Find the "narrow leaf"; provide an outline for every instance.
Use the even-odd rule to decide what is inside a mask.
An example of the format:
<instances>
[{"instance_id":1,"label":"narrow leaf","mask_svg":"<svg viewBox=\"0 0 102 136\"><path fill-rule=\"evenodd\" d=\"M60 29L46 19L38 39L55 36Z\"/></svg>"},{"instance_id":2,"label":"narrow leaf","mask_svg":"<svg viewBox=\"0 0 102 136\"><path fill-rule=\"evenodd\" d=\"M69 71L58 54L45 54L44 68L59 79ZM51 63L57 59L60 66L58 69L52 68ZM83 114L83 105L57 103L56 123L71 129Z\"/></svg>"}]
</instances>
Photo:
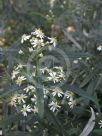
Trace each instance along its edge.
<instances>
[{"instance_id":1,"label":"narrow leaf","mask_svg":"<svg viewBox=\"0 0 102 136\"><path fill-rule=\"evenodd\" d=\"M81 136L88 136L93 129L95 125L95 114L93 109L91 107L91 113L92 113L91 117L85 127L80 135Z\"/></svg>"}]
</instances>

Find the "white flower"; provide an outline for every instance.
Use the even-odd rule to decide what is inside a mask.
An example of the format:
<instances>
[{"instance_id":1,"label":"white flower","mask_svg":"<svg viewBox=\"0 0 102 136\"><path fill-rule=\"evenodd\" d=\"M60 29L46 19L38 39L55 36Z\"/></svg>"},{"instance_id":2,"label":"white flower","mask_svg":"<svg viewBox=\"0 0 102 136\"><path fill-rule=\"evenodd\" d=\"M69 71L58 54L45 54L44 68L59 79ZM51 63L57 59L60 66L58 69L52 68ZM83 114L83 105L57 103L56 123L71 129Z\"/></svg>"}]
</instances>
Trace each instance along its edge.
<instances>
[{"instance_id":1,"label":"white flower","mask_svg":"<svg viewBox=\"0 0 102 136\"><path fill-rule=\"evenodd\" d=\"M53 102L53 101L48 105L50 106L50 110L54 112L61 108L61 106L59 106L57 102Z\"/></svg>"},{"instance_id":2,"label":"white flower","mask_svg":"<svg viewBox=\"0 0 102 136\"><path fill-rule=\"evenodd\" d=\"M16 106L17 98L18 100L18 95L16 93L11 99L10 105L11 103L12 106Z\"/></svg>"},{"instance_id":3,"label":"white flower","mask_svg":"<svg viewBox=\"0 0 102 136\"><path fill-rule=\"evenodd\" d=\"M63 70L62 67L54 67L53 69L49 69L48 72L49 76L46 78L50 81L53 81L55 83L61 81L63 79L65 79L65 75Z\"/></svg>"},{"instance_id":4,"label":"white flower","mask_svg":"<svg viewBox=\"0 0 102 136\"><path fill-rule=\"evenodd\" d=\"M45 88L43 88L44 92L44 98L48 98L48 96L49 90Z\"/></svg>"},{"instance_id":5,"label":"white flower","mask_svg":"<svg viewBox=\"0 0 102 136\"><path fill-rule=\"evenodd\" d=\"M38 29L34 29L36 30L30 34L35 35L37 36L35 37L38 37L43 38L44 36L44 32L43 34L42 30Z\"/></svg>"},{"instance_id":6,"label":"white flower","mask_svg":"<svg viewBox=\"0 0 102 136\"><path fill-rule=\"evenodd\" d=\"M23 44L25 40L26 42L29 38L30 40L31 35L28 35L24 34L21 39L21 43Z\"/></svg>"},{"instance_id":7,"label":"white flower","mask_svg":"<svg viewBox=\"0 0 102 136\"><path fill-rule=\"evenodd\" d=\"M49 69L46 67L42 68L40 68L41 73L44 74L46 72L50 73L49 72Z\"/></svg>"},{"instance_id":8,"label":"white flower","mask_svg":"<svg viewBox=\"0 0 102 136\"><path fill-rule=\"evenodd\" d=\"M23 67L23 65L19 63L17 67L16 66L15 70L22 69Z\"/></svg>"},{"instance_id":9,"label":"white flower","mask_svg":"<svg viewBox=\"0 0 102 136\"><path fill-rule=\"evenodd\" d=\"M102 45L101 45L97 47L98 52L99 51L102 51Z\"/></svg>"},{"instance_id":10,"label":"white flower","mask_svg":"<svg viewBox=\"0 0 102 136\"><path fill-rule=\"evenodd\" d=\"M57 78L56 72L50 72L49 74L50 76L48 78L49 81L53 81L55 83L59 81L58 76Z\"/></svg>"},{"instance_id":11,"label":"white flower","mask_svg":"<svg viewBox=\"0 0 102 136\"><path fill-rule=\"evenodd\" d=\"M19 86L23 83L21 82L27 79L23 76L19 76L15 81L17 85L18 83Z\"/></svg>"},{"instance_id":12,"label":"white flower","mask_svg":"<svg viewBox=\"0 0 102 136\"><path fill-rule=\"evenodd\" d=\"M82 60L81 56L80 58L77 59Z\"/></svg>"},{"instance_id":13,"label":"white flower","mask_svg":"<svg viewBox=\"0 0 102 136\"><path fill-rule=\"evenodd\" d=\"M59 87L55 87L57 88L53 89L53 91L52 95L55 96L57 95L58 97L62 97L64 93L63 92Z\"/></svg>"},{"instance_id":14,"label":"white flower","mask_svg":"<svg viewBox=\"0 0 102 136\"><path fill-rule=\"evenodd\" d=\"M74 105L73 106L73 101L69 101L68 104L71 109L72 109Z\"/></svg>"},{"instance_id":15,"label":"white flower","mask_svg":"<svg viewBox=\"0 0 102 136\"><path fill-rule=\"evenodd\" d=\"M89 60L91 58L87 57L86 60Z\"/></svg>"},{"instance_id":16,"label":"white flower","mask_svg":"<svg viewBox=\"0 0 102 136\"><path fill-rule=\"evenodd\" d=\"M33 97L31 99L32 102L36 102L37 100L37 99L36 95L33 95Z\"/></svg>"},{"instance_id":17,"label":"white flower","mask_svg":"<svg viewBox=\"0 0 102 136\"><path fill-rule=\"evenodd\" d=\"M68 99L72 98L74 94L70 91L66 91L65 95Z\"/></svg>"},{"instance_id":18,"label":"white flower","mask_svg":"<svg viewBox=\"0 0 102 136\"><path fill-rule=\"evenodd\" d=\"M56 38L47 38L49 39L51 44L53 44L54 48L55 46L56 48L57 42Z\"/></svg>"},{"instance_id":19,"label":"white flower","mask_svg":"<svg viewBox=\"0 0 102 136\"><path fill-rule=\"evenodd\" d=\"M25 93L31 92L35 92L35 87L31 85L28 85L24 90L27 92Z\"/></svg>"},{"instance_id":20,"label":"white flower","mask_svg":"<svg viewBox=\"0 0 102 136\"><path fill-rule=\"evenodd\" d=\"M100 128L102 128L102 120L100 120L98 124L100 125Z\"/></svg>"},{"instance_id":21,"label":"white flower","mask_svg":"<svg viewBox=\"0 0 102 136\"><path fill-rule=\"evenodd\" d=\"M21 111L25 117L26 115L27 117L27 112L31 112L32 110L30 106L28 105L29 106L23 105L23 109L22 107Z\"/></svg>"},{"instance_id":22,"label":"white flower","mask_svg":"<svg viewBox=\"0 0 102 136\"><path fill-rule=\"evenodd\" d=\"M31 41L30 41L34 48L38 46L38 47L43 46L44 46L44 42L43 39L40 39L36 38L34 39Z\"/></svg>"},{"instance_id":23,"label":"white flower","mask_svg":"<svg viewBox=\"0 0 102 136\"><path fill-rule=\"evenodd\" d=\"M21 104L22 102L25 103L25 99L28 97L24 94L19 94L18 98L16 99L18 99L18 103Z\"/></svg>"},{"instance_id":24,"label":"white flower","mask_svg":"<svg viewBox=\"0 0 102 136\"><path fill-rule=\"evenodd\" d=\"M74 64L78 64L78 60L74 60L73 62Z\"/></svg>"},{"instance_id":25,"label":"white flower","mask_svg":"<svg viewBox=\"0 0 102 136\"><path fill-rule=\"evenodd\" d=\"M32 111L35 113L38 113L38 109L35 105L33 109L32 107Z\"/></svg>"},{"instance_id":26,"label":"white flower","mask_svg":"<svg viewBox=\"0 0 102 136\"><path fill-rule=\"evenodd\" d=\"M12 77L12 79L16 78L16 77L19 73L19 71L13 70L12 75L11 79Z\"/></svg>"},{"instance_id":27,"label":"white flower","mask_svg":"<svg viewBox=\"0 0 102 136\"><path fill-rule=\"evenodd\" d=\"M21 50L20 49L18 53L20 54L24 54L25 53Z\"/></svg>"}]
</instances>

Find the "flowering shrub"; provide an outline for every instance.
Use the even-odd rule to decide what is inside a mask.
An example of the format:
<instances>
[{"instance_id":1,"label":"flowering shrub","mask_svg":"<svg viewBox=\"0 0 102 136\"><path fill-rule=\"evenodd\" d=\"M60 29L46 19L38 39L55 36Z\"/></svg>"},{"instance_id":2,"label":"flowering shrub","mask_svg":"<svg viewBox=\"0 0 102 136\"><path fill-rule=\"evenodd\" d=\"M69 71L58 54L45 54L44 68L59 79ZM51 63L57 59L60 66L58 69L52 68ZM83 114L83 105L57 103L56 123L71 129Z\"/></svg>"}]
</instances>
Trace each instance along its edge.
<instances>
[{"instance_id":1,"label":"flowering shrub","mask_svg":"<svg viewBox=\"0 0 102 136\"><path fill-rule=\"evenodd\" d=\"M24 86L23 89L21 89L20 93L15 94L12 98L11 103L13 105L16 107L17 111L20 111L25 116L31 112L38 113L37 101L37 97L36 95L38 88L42 89L39 91L42 91L43 89L44 101L48 100L48 107L49 107L51 111L56 112L60 110L63 105L62 103L63 97L71 108L73 108L74 103L73 100L73 95L72 93L68 91L64 92L58 85L58 83L60 83L64 80L65 82L66 78L66 73L63 68L64 67L54 64L54 62L49 66L50 65L44 66L44 64L40 65L39 62L39 61L43 60L43 56L52 48L56 48L57 44L57 42L55 38L51 38L44 35L44 33L39 29L37 29L29 35L24 34L22 37L21 42L22 46L24 46L24 48L20 49L18 53L20 57L27 55L29 59L30 58L31 58L27 64L20 62L15 63L12 74L12 79L20 88L20 86ZM33 54L33 57L30 56ZM26 51L24 50L25 48L26 50Z\"/></svg>"},{"instance_id":2,"label":"flowering shrub","mask_svg":"<svg viewBox=\"0 0 102 136\"><path fill-rule=\"evenodd\" d=\"M5 49L0 49L0 62L6 64L7 68L7 80L3 83L4 89L0 89L0 102L3 101L5 106L6 105L4 101L9 102L9 106L14 105L5 113L5 117L2 124L6 126L1 125L7 131L7 135L17 135L19 136L26 135L55 136L79 136L87 136L91 133L91 135L102 135L102 108L101 103L102 91L102 37L101 39L102 33L102 19L100 15L101 14L102 4L101 0L85 0L87 1L80 0L76 1L72 0L37 0L33 1L25 0L30 2L31 2L29 6L30 10L25 13L24 8L15 5L26 1L24 0L20 1L7 2L10 5L4 10L8 10L9 14L5 14L9 20L6 24L4 31L4 43L1 39L1 45L5 44L7 46L11 45L11 48ZM34 25L38 27L42 27L45 32L49 35L51 34L53 38L46 36L39 28L29 34ZM20 44L19 41L19 36L24 33L29 33L23 35ZM6 0L1 2L5 8L6 4ZM13 41L17 41L17 42L12 46ZM11 130L13 133L8 134ZM7 107L2 109L4 110L8 108ZM6 113L10 114L7 117ZM58 43L56 40L57 37Z\"/></svg>"}]
</instances>

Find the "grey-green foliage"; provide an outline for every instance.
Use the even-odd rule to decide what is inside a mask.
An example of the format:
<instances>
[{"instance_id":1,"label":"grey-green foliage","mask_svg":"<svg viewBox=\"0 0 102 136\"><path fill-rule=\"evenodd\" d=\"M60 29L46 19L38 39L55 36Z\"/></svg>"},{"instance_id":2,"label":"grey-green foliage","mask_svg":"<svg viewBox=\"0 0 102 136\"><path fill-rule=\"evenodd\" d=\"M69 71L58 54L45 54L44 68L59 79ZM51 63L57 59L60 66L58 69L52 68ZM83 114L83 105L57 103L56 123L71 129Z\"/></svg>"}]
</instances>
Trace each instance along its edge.
<instances>
[{"instance_id":1,"label":"grey-green foliage","mask_svg":"<svg viewBox=\"0 0 102 136\"><path fill-rule=\"evenodd\" d=\"M63 110L56 115L55 115L47 108L45 102L45 111L43 120L40 120L38 116L30 115L25 120L26 127L25 131L28 132L23 132L17 129L14 133L11 131L13 127L22 122L22 116L16 115L15 111L12 111L13 113L4 119L2 126L4 126L6 131L7 131L7 135L16 135L20 136L25 135L29 136L30 135L42 135L43 131L47 129L46 135L50 136L58 134L61 136L68 136L66 135L72 136L79 135L82 131L83 128L89 117L89 106L93 107L96 112L99 112L99 120L96 116L96 124L95 128L92 133L92 135L101 135L101 130L97 124L102 117L101 109L102 99L101 101L102 93L102 84L101 86L102 80L102 53L97 51L97 46L102 45L102 29L101 31L102 25L101 19L102 7L102 1L100 0L70 0L55 0L52 5L46 0L32 0L34 1L29 0L29 2L24 0L20 1L15 1L14 5L8 7L8 13L6 17L3 18L7 21L9 19L13 19L18 21L17 23L18 27L14 27L11 34L6 36L8 43L12 44L12 40L10 41L10 37L14 37L16 34L16 40L25 32L29 31L36 26L41 27L50 35L51 26L52 24L60 26L62 36L59 45L66 53L71 60L75 59L82 58L82 62L79 65L75 66L72 65L72 74L67 84L62 89L69 90L75 93L76 95L77 104L73 110L70 110L67 106L63 106ZM9 73L12 69L12 61L10 58L11 52L5 52L1 49L0 56L0 62L6 65L7 69L9 68L7 75L7 81L5 87L4 85L4 90L0 90L0 100L11 96L15 90L15 86L12 86ZM64 36L63 31L67 26L68 20L75 28L75 33L71 33L74 39L79 43L82 48L81 52L77 49L71 47L76 46L71 42L66 42L62 40ZM15 48L19 49L19 41L16 41L17 45L13 45L10 49ZM33 126L35 121L38 121L38 125L36 129ZM29 129L27 129L27 125L33 130L29 135ZM7 58L9 58L9 62L7 65ZM90 60L86 60L87 57L90 57ZM46 15L49 15L49 18L46 18ZM12 55L15 56L15 54L13 51Z\"/></svg>"}]
</instances>

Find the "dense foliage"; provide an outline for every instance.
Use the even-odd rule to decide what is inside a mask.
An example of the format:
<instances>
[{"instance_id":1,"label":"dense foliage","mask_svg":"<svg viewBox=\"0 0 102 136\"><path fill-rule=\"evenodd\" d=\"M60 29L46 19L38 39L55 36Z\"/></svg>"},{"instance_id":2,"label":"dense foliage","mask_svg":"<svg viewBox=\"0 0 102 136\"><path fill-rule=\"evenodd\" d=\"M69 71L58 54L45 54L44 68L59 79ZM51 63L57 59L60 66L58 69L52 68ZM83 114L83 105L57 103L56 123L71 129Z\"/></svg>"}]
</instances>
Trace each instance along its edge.
<instances>
[{"instance_id":1,"label":"dense foliage","mask_svg":"<svg viewBox=\"0 0 102 136\"><path fill-rule=\"evenodd\" d=\"M100 0L53 0L6 0L0 0L0 13L1 17L0 24L0 78L1 82L0 87L0 106L3 107L3 116L0 116L0 126L2 129L5 136L17 135L18 136L35 136L33 135L42 136L89 136L101 136L102 134L102 93L102 28L102 1Z\"/></svg>"}]
</instances>

